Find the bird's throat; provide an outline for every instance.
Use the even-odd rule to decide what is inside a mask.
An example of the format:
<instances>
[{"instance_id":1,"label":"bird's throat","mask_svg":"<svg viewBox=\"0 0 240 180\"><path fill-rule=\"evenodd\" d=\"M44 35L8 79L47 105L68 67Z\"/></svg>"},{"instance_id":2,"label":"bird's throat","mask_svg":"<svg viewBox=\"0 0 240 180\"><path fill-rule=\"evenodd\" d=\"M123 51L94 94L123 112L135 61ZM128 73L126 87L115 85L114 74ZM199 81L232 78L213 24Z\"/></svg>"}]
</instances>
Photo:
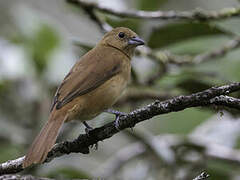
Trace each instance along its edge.
<instances>
[{"instance_id":1,"label":"bird's throat","mask_svg":"<svg viewBox=\"0 0 240 180\"><path fill-rule=\"evenodd\" d=\"M120 49L116 47L109 44L108 44L106 45L105 46L113 48L117 50L123 54L130 60L131 60L130 54L129 56L127 53Z\"/></svg>"}]
</instances>

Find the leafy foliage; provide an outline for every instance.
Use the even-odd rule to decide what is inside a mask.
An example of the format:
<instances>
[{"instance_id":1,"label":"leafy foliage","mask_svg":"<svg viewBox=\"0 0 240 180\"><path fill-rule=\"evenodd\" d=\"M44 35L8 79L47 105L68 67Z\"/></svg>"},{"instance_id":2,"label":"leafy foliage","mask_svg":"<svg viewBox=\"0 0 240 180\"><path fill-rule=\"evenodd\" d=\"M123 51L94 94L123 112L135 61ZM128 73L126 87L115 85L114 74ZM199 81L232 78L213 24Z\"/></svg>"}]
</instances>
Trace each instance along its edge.
<instances>
[{"instance_id":1,"label":"leafy foliage","mask_svg":"<svg viewBox=\"0 0 240 180\"><path fill-rule=\"evenodd\" d=\"M212 25L208 23L187 22L186 22L181 22L183 23L171 23L164 25L161 26L157 28L154 28L149 39L148 44L151 48L160 48L166 46L168 46L175 43L183 42L189 39L194 38L206 36L216 35L220 34L225 35L229 35L229 33L216 26Z\"/></svg>"},{"instance_id":2,"label":"leafy foliage","mask_svg":"<svg viewBox=\"0 0 240 180\"><path fill-rule=\"evenodd\" d=\"M12 19L0 18L0 47L1 51L0 60L0 74L6 73L0 79L0 127L11 127L15 125L13 129L9 129L12 133L6 133L6 128L0 130L0 160L3 161L14 158L26 152L26 148L47 118L53 94L60 82L52 82L48 76L60 76L55 72L69 71L63 62L78 59L78 55L69 49L80 51L78 46L70 46L69 36L78 37L80 41L79 45L86 51L92 48L92 44L101 38L99 30L87 16L66 6L67 11L60 9L57 3L43 3L38 11L32 10L31 14L39 18L33 19L29 16L24 15L24 11L18 11L18 4L12 5L15 12L6 12L5 8L10 6L7 1L0 8L2 17L12 17ZM193 56L216 49L224 45L236 34L240 34L238 18L215 22L147 20L122 18L113 17L99 12L100 18L114 27L123 26L129 27L143 37L153 52L157 54L165 50L178 55L189 55ZM163 62L154 61L148 56L134 56L133 66L134 70L138 69L132 84L140 91L146 88L175 95L190 94L218 85L240 80L239 62L240 50L237 49L218 59L210 59L203 63L192 65L179 65ZM133 135L138 129L145 129L150 134L159 135L172 134L179 136L189 137L204 124L206 131L197 134L202 137L215 139L216 143L224 138L234 141L234 147L227 147L227 140L225 143L226 147L234 150L239 149L239 133L233 128L217 127L223 122L222 118L228 122L233 119L239 120L239 111L231 111L229 116L220 108L224 115L220 116L219 109L213 108L194 108L157 117L134 128ZM67 156L57 161L62 167L57 169L54 165L30 170L34 174L45 172L46 176L54 178L89 178L100 170L110 157L114 157L121 148L134 141L127 136L122 134L101 144L98 150L87 156ZM176 163L178 171L190 173L188 179L205 168L211 176L212 180L236 179L239 175L239 164L231 164L226 161L209 160L205 157L199 157L205 161L197 160L198 147L194 147L197 153L189 147L183 146L177 151L176 156L180 157ZM191 10L199 7L212 9L234 6L234 3L222 0L212 2L195 0L191 1L185 0L180 2L176 0L142 0L138 1L121 1L115 9L120 9L120 6L131 7L141 10L158 10L175 9L179 11ZM150 158L146 155L134 157L135 161L130 160L121 166L112 176L119 179L133 174L146 172L142 179L161 179L159 174L173 174L178 172L168 172L167 167L158 164L157 160L152 158L152 153ZM79 135L79 125L69 123L63 131L63 136L70 139ZM148 99L138 102L135 97L134 102L127 102L118 109L124 111L135 109L152 101ZM112 116L102 115L91 121L94 127L112 120ZM147 79L157 74L157 68L163 71L152 85L145 84L140 77ZM9 70L13 71L19 68L23 68L25 75L9 78ZM11 64L16 56L23 63L28 62L26 66L21 67ZM32 23L34 24L34 28L22 28ZM102 1L102 5L111 6L108 1ZM64 28L56 25L52 21L62 23ZM10 68L6 69L3 62L8 62ZM47 17L40 12L44 10L48 13ZM240 93L235 93L234 97L240 97ZM212 119L219 120L212 124ZM181 159L188 155L188 160ZM180 154L186 150L187 154ZM230 133L222 135L225 131ZM66 163L74 165L69 167ZM24 59L18 54L23 54ZM61 31L69 31L65 34ZM14 58L11 54L17 54ZM99 34L97 38L94 34Z\"/></svg>"}]
</instances>

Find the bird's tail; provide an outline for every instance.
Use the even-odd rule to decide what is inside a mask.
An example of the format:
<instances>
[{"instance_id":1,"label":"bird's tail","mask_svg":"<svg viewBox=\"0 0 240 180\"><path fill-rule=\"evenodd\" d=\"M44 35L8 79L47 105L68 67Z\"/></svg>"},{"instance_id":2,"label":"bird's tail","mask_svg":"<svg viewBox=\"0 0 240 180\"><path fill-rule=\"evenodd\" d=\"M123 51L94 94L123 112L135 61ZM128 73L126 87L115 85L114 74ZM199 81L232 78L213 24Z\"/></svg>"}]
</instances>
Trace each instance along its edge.
<instances>
[{"instance_id":1,"label":"bird's tail","mask_svg":"<svg viewBox=\"0 0 240 180\"><path fill-rule=\"evenodd\" d=\"M43 163L46 158L48 153L51 149L53 146L55 142L60 129L62 125L65 120L65 117L63 116L58 116L59 112L58 114L55 109L51 112L49 119L31 145L25 157L23 164L23 168L27 167L35 163Z\"/></svg>"}]
</instances>

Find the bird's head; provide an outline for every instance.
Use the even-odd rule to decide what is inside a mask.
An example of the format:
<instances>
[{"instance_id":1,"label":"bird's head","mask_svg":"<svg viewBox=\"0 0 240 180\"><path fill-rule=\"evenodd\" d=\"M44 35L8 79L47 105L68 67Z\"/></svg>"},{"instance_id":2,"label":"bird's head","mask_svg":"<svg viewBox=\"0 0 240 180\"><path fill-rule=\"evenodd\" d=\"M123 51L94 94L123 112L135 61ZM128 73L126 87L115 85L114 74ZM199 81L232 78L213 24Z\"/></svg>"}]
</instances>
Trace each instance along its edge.
<instances>
[{"instance_id":1,"label":"bird's head","mask_svg":"<svg viewBox=\"0 0 240 180\"><path fill-rule=\"evenodd\" d=\"M105 34L103 38L100 42L101 45L105 45L113 47L118 49L127 55L127 56L132 57L134 53L134 51L137 46L144 45L144 41L138 37L138 36L136 33L129 29L124 27L118 27Z\"/></svg>"}]
</instances>

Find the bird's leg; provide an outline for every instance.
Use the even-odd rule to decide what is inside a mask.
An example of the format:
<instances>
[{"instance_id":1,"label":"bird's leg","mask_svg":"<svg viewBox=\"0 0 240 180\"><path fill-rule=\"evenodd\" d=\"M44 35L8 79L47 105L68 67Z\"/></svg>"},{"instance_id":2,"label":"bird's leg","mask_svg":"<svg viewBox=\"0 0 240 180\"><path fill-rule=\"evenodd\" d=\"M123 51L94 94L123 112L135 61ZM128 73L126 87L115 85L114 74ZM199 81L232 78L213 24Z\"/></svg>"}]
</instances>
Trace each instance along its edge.
<instances>
[{"instance_id":1,"label":"bird's leg","mask_svg":"<svg viewBox=\"0 0 240 180\"><path fill-rule=\"evenodd\" d=\"M85 127L85 131L88 136L89 136L89 132L94 129L92 127L88 125L86 121L83 121L83 123Z\"/></svg>"},{"instance_id":2,"label":"bird's leg","mask_svg":"<svg viewBox=\"0 0 240 180\"><path fill-rule=\"evenodd\" d=\"M116 116L114 124L115 124L116 130L117 128L120 132L119 125L119 119L121 116L125 116L128 114L123 112L122 112L112 109L108 109L103 112L105 112L113 114Z\"/></svg>"},{"instance_id":3,"label":"bird's leg","mask_svg":"<svg viewBox=\"0 0 240 180\"><path fill-rule=\"evenodd\" d=\"M103 112L105 112L113 114L117 116L124 116L128 114L123 112L122 112L112 109L108 109Z\"/></svg>"},{"instance_id":4,"label":"bird's leg","mask_svg":"<svg viewBox=\"0 0 240 180\"><path fill-rule=\"evenodd\" d=\"M91 130L92 132L93 128L92 127L88 125L86 121L83 121L83 123L85 127L85 131L88 136L90 136L90 134L89 134ZM98 143L95 144L90 146L91 148L94 147L96 151L98 148Z\"/></svg>"}]
</instances>

